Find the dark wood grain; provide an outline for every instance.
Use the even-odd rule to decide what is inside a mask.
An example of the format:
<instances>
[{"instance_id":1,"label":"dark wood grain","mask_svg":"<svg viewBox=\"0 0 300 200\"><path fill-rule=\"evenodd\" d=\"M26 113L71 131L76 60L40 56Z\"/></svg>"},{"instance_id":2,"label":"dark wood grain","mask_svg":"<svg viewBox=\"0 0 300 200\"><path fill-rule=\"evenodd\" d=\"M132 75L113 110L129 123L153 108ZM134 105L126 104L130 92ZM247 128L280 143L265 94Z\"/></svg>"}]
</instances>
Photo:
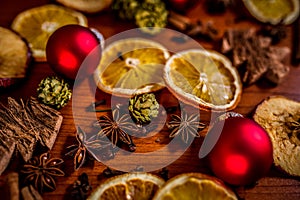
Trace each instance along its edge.
<instances>
[{"instance_id":1,"label":"dark wood grain","mask_svg":"<svg viewBox=\"0 0 300 200\"><path fill-rule=\"evenodd\" d=\"M51 153L53 157L62 157L65 161L64 170L67 176L57 178L57 188L54 192L43 194L44 199L70 199L68 193L68 189L82 172L86 172L89 176L91 184L94 189L104 180L100 173L107 167L99 162L89 162L77 171L73 171L73 162L72 158L64 156L65 152L65 148L75 142L74 134L76 130L73 114L72 101L67 106L61 109L64 119L60 132ZM249 187L232 187L242 199L253 200L259 199L282 200L280 199L291 200L300 199L300 182L298 178L288 176L274 167L273 167L267 176L259 180L255 186ZM300 69L296 66L291 65L291 71L287 78L278 86L273 86L266 82L261 81L251 86L244 88L241 100L235 111L250 117L257 104L270 95L282 95L295 100L300 101ZM206 13L202 3L204 1L199 1L200 3L188 12L188 16L193 20L200 20L204 22L212 21L219 32L220 37L227 28L240 28L247 29L250 27L260 27L264 25L250 18L242 21L236 22L237 15L230 11L220 15L210 15ZM8 97L21 98L26 99L32 96L36 96L36 88L41 79L54 74L47 63L35 63L30 67L30 72L27 78L23 83L5 91L0 91L0 102L5 103ZM167 167L170 173L170 177L186 172L200 172L211 174L211 172L206 161L198 158L199 151L203 138L197 138L179 159L171 163ZM97 29L107 38L121 32L136 27L133 23L121 21L114 16L111 12L106 11L98 14L88 15L89 26ZM0 4L0 26L9 28L13 19L19 12L35 6L51 3L53 1L41 0L32 0L28 1L20 0L2 0ZM137 152L150 152L169 143L168 132L161 122L162 131L146 139L136 138ZM90 84L88 80L82 86L76 89L76 99L82 104L76 103L76 105L83 108L90 103L90 99L86 97L86 92L90 92L88 87ZM176 105L177 100L165 89L157 93L158 99L162 105ZM292 30L292 26L287 26L287 37L278 45L292 47L293 43ZM96 89L95 99L106 99L108 103L105 108L110 106L111 95L105 93ZM204 47L208 49L217 49L217 44L199 39L198 42ZM5 174L9 172L18 169L18 159L14 158L11 163ZM201 120L207 123L210 119L210 113L201 112ZM81 122L88 128L92 122L83 115ZM155 159L163 160L167 160L166 154L163 154Z\"/></svg>"}]
</instances>

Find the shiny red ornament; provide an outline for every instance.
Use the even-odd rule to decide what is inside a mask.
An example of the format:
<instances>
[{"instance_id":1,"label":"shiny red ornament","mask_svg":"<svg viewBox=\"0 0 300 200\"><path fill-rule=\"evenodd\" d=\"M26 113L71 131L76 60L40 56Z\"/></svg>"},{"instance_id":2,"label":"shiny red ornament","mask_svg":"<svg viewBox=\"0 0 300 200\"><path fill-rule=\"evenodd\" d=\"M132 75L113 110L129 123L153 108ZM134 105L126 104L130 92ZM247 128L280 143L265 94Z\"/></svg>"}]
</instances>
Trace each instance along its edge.
<instances>
[{"instance_id":1,"label":"shiny red ornament","mask_svg":"<svg viewBox=\"0 0 300 200\"><path fill-rule=\"evenodd\" d=\"M273 155L272 157L273 150L271 141L265 130L253 120L241 117L231 117L225 120L217 122L208 133L210 138L218 138L217 142L208 155L208 159L212 170L215 175L226 182L233 185L249 185L254 183L268 172L273 162Z\"/></svg>"},{"instance_id":2,"label":"shiny red ornament","mask_svg":"<svg viewBox=\"0 0 300 200\"><path fill-rule=\"evenodd\" d=\"M48 40L46 47L46 53L47 61L53 70L57 73L67 78L75 80L77 74L79 79L88 76L94 72L101 58L102 49L101 48L101 40L94 31L86 27L78 25L73 24L64 26L58 29L52 34ZM79 68L80 72L78 74Z\"/></svg>"},{"instance_id":3,"label":"shiny red ornament","mask_svg":"<svg viewBox=\"0 0 300 200\"><path fill-rule=\"evenodd\" d=\"M168 0L166 1L168 6L172 9L178 12L184 13L186 12L194 6L198 1L199 0Z\"/></svg>"}]
</instances>

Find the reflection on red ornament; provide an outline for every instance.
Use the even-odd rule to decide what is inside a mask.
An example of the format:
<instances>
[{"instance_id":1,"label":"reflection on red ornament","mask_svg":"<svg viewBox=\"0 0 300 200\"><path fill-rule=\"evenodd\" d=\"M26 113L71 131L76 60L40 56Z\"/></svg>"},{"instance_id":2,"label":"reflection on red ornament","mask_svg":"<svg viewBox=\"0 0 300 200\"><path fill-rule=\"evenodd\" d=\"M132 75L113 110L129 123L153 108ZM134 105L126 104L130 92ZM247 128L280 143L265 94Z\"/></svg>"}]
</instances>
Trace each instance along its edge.
<instances>
[{"instance_id":1,"label":"reflection on red ornament","mask_svg":"<svg viewBox=\"0 0 300 200\"><path fill-rule=\"evenodd\" d=\"M241 117L232 117L222 121L217 122L209 132L211 138L218 138L217 142L211 151L208 155L208 159L212 170L215 175L226 182L233 185L247 185L252 184L268 172L273 162L273 155L272 157L273 150L271 141L266 131L253 120Z\"/></svg>"},{"instance_id":2,"label":"reflection on red ornament","mask_svg":"<svg viewBox=\"0 0 300 200\"><path fill-rule=\"evenodd\" d=\"M100 60L102 51L101 46L101 41L93 31L89 28L73 24L75 25L67 25L60 28L55 31L50 37L47 43L46 48L46 53L47 61L53 70L57 73L67 78L71 79L75 79L80 68L80 73L78 77L81 78L88 76L94 72Z\"/></svg>"},{"instance_id":3,"label":"reflection on red ornament","mask_svg":"<svg viewBox=\"0 0 300 200\"><path fill-rule=\"evenodd\" d=\"M198 1L199 0L167 0L167 5L172 9L176 11L184 13L186 12L194 6Z\"/></svg>"}]
</instances>

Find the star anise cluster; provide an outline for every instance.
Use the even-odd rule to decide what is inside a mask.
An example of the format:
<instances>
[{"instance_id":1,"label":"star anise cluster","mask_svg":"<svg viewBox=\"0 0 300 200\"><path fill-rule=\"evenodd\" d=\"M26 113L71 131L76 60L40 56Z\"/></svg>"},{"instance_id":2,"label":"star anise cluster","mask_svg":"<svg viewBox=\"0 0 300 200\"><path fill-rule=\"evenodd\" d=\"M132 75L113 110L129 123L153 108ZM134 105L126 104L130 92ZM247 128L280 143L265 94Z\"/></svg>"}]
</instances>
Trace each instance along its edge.
<instances>
[{"instance_id":1,"label":"star anise cluster","mask_svg":"<svg viewBox=\"0 0 300 200\"><path fill-rule=\"evenodd\" d=\"M171 130L169 137L172 138L179 136L184 143L188 143L192 138L196 137L200 137L200 136L199 132L205 128L206 126L205 124L200 122L199 114L189 114L185 111L181 111L181 116L174 114L170 114L171 120L167 123L167 127Z\"/></svg>"},{"instance_id":2,"label":"star anise cluster","mask_svg":"<svg viewBox=\"0 0 300 200\"><path fill-rule=\"evenodd\" d=\"M131 135L133 135L137 132L138 132L140 128L132 121L131 116L127 113L120 113L120 108L115 108L112 112L112 116L106 115L100 117L98 121L94 124L94 126L99 127L101 127L100 131L98 132L98 136L103 137L108 137L111 141L114 146L117 146L118 143L121 142L127 145L129 149L129 151L135 151L135 145L132 140Z\"/></svg>"},{"instance_id":3,"label":"star anise cluster","mask_svg":"<svg viewBox=\"0 0 300 200\"><path fill-rule=\"evenodd\" d=\"M56 187L55 177L59 176L63 176L66 174L58 167L64 162L62 159L58 158L50 158L50 154L48 153L44 153L39 156L34 157L25 164L21 170L21 174L24 175L24 180L25 184L30 184L41 193L45 192L46 191L53 191L57 188Z\"/></svg>"},{"instance_id":4,"label":"star anise cluster","mask_svg":"<svg viewBox=\"0 0 300 200\"><path fill-rule=\"evenodd\" d=\"M111 144L109 140L105 140L105 138L99 138L98 135L94 134L94 135L88 138L86 134L79 126L76 135L76 139L77 143L67 147L67 153L64 155L69 155L74 156L74 170L78 170L86 161L90 154L95 160L100 161L103 159L114 157L114 152L112 151Z\"/></svg>"}]
</instances>

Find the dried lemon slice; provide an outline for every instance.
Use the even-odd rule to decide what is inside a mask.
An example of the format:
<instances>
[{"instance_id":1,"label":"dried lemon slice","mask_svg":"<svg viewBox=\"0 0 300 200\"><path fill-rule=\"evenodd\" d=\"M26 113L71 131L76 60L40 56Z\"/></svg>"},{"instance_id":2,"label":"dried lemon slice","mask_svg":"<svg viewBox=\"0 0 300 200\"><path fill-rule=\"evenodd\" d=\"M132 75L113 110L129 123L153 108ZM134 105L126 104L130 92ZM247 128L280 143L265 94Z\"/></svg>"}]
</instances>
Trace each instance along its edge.
<instances>
[{"instance_id":1,"label":"dried lemon slice","mask_svg":"<svg viewBox=\"0 0 300 200\"><path fill-rule=\"evenodd\" d=\"M29 63L30 63L31 54L28 45L19 35L12 31L6 28L0 27L0 36L1 34L0 41L0 90L3 86L5 88L24 78L25 78Z\"/></svg>"},{"instance_id":2,"label":"dried lemon slice","mask_svg":"<svg viewBox=\"0 0 300 200\"><path fill-rule=\"evenodd\" d=\"M118 200L122 199L143 200L151 200L154 195L159 188L164 184L164 180L160 178L149 173L125 173L127 174L120 175L109 179L104 182L90 195L89 200L107 200L118 199Z\"/></svg>"},{"instance_id":3,"label":"dried lemon slice","mask_svg":"<svg viewBox=\"0 0 300 200\"><path fill-rule=\"evenodd\" d=\"M136 94L156 91L165 87L162 75L164 66L169 56L168 51L161 45L151 40L140 38L129 38L115 41L105 48L102 55L101 61L95 73L94 77L99 89L111 94L119 96L131 96L132 94Z\"/></svg>"},{"instance_id":4,"label":"dried lemon slice","mask_svg":"<svg viewBox=\"0 0 300 200\"><path fill-rule=\"evenodd\" d=\"M153 199L154 200L182 200L180 199L189 200L206 200L210 199L215 200L237 200L236 196L232 190L225 186L225 184L218 179L210 176L199 173L184 173L186 174L181 174L174 177L166 182L164 186L158 190Z\"/></svg>"},{"instance_id":5,"label":"dried lemon slice","mask_svg":"<svg viewBox=\"0 0 300 200\"><path fill-rule=\"evenodd\" d=\"M299 15L299 0L243 0L243 2L245 6L251 14L253 16L260 21L266 23L270 23L274 25L281 23L286 24L290 24L294 22L297 18Z\"/></svg>"},{"instance_id":6,"label":"dried lemon slice","mask_svg":"<svg viewBox=\"0 0 300 200\"><path fill-rule=\"evenodd\" d=\"M200 49L192 49L175 54L168 60L164 70L164 77L166 84L171 92L180 100L184 102L200 108L204 110L209 110L222 111L234 109L239 102L242 90L241 80L237 71L232 65L230 61L223 55L213 51L208 51Z\"/></svg>"},{"instance_id":7,"label":"dried lemon slice","mask_svg":"<svg viewBox=\"0 0 300 200\"><path fill-rule=\"evenodd\" d=\"M13 21L11 27L29 42L30 47L33 53L33 57L38 61L45 61L46 59L45 50L48 39L53 32L57 29L65 25L70 24L78 24L83 26L87 26L87 18L82 14L73 10L60 6L50 4L46 5L29 9L18 14Z\"/></svg>"},{"instance_id":8,"label":"dried lemon slice","mask_svg":"<svg viewBox=\"0 0 300 200\"><path fill-rule=\"evenodd\" d=\"M113 0L56 0L57 2L62 4L66 6L83 12L90 13L94 13L99 12L103 10L108 8L112 3Z\"/></svg>"}]
</instances>

